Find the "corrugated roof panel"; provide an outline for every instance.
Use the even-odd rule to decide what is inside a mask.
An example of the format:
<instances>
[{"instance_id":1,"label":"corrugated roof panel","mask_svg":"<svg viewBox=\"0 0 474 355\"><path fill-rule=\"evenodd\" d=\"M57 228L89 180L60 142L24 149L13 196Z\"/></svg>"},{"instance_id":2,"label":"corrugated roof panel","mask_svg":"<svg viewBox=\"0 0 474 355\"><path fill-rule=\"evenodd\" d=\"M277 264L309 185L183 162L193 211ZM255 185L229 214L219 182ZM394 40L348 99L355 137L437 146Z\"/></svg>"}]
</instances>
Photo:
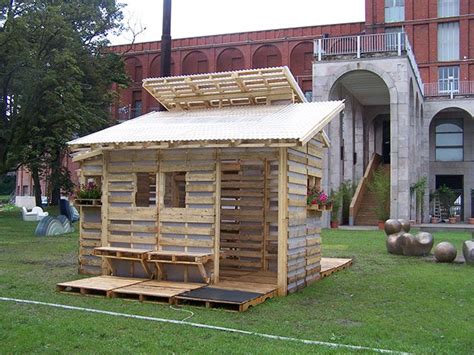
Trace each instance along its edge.
<instances>
[{"instance_id":1,"label":"corrugated roof panel","mask_svg":"<svg viewBox=\"0 0 474 355\"><path fill-rule=\"evenodd\" d=\"M305 140L308 135L313 135L320 131L336 114L343 110L344 106L343 101L330 101L328 102L302 103L283 106L252 106L190 111L154 112L69 142L69 144L86 146L94 144L125 143L188 141L221 140L253 140L284 139Z\"/></svg>"}]
</instances>

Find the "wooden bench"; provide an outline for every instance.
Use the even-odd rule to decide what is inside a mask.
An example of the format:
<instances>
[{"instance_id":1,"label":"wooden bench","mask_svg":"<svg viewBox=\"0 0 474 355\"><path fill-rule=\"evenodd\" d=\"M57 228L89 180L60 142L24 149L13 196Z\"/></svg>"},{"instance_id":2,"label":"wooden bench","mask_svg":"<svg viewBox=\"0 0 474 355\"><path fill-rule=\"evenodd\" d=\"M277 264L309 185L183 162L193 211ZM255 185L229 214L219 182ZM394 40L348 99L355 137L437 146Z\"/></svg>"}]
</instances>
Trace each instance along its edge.
<instances>
[{"instance_id":1,"label":"wooden bench","mask_svg":"<svg viewBox=\"0 0 474 355\"><path fill-rule=\"evenodd\" d=\"M205 253L188 252L170 251L152 251L148 253L148 262L152 263L156 266L157 272L156 276L158 280L164 279L165 275L164 271L160 265L164 264L185 265L186 266L192 265L197 267L201 276L206 283L210 283L210 278L207 274L207 272L204 266L206 263L213 260L213 254Z\"/></svg>"},{"instance_id":2,"label":"wooden bench","mask_svg":"<svg viewBox=\"0 0 474 355\"><path fill-rule=\"evenodd\" d=\"M111 260L123 260L139 262L145 272L149 276L151 276L151 273L146 262L148 257L148 253L153 250L138 249L134 248L110 247L95 247L93 254L102 257L107 263L107 264L112 276L115 272Z\"/></svg>"}]
</instances>

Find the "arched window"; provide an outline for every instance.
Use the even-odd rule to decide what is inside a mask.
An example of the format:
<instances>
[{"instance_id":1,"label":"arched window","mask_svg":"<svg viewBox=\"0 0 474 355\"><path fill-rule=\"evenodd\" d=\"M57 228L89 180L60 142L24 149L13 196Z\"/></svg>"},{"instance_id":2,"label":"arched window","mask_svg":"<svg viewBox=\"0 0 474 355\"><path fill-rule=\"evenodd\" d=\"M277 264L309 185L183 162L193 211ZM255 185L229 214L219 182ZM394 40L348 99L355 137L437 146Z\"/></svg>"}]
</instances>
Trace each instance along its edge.
<instances>
[{"instance_id":1,"label":"arched window","mask_svg":"<svg viewBox=\"0 0 474 355\"><path fill-rule=\"evenodd\" d=\"M441 119L437 122L435 131L436 137L436 161L463 161L463 119Z\"/></svg>"}]
</instances>

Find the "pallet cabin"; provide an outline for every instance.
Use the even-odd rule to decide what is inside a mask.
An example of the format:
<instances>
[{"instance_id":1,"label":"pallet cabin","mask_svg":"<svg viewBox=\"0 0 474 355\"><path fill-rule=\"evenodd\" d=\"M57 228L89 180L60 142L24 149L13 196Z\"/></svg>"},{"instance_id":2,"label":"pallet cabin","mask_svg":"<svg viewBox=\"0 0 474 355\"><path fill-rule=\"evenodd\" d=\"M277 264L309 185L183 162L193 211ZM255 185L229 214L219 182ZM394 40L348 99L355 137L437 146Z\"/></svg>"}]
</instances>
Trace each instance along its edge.
<instances>
[{"instance_id":1,"label":"pallet cabin","mask_svg":"<svg viewBox=\"0 0 474 355\"><path fill-rule=\"evenodd\" d=\"M70 142L75 161L80 162L79 176L82 184L93 181L102 188L101 200L77 200L80 210L80 239L79 272L85 274L168 280L175 282L196 282L230 287L244 283L249 287L260 284L272 286L278 295L286 295L319 279L321 267L321 211L307 208L307 186L319 184L323 176L323 150L329 143L323 128L345 108L342 101L308 103L287 67L162 78L145 79L142 86L167 110L147 114Z\"/></svg>"}]
</instances>

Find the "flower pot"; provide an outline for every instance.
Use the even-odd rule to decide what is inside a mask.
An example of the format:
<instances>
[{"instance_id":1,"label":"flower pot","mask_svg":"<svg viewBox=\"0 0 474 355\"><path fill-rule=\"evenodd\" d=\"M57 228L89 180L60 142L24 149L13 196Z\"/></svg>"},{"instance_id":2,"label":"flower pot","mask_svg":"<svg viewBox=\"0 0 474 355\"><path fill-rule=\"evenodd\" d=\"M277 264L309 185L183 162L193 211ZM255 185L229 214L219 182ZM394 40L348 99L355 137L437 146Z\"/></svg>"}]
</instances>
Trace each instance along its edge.
<instances>
[{"instance_id":1,"label":"flower pot","mask_svg":"<svg viewBox=\"0 0 474 355\"><path fill-rule=\"evenodd\" d=\"M468 218L468 224L474 224L474 218Z\"/></svg>"},{"instance_id":2,"label":"flower pot","mask_svg":"<svg viewBox=\"0 0 474 355\"><path fill-rule=\"evenodd\" d=\"M378 226L379 230L384 230L384 227L385 221L378 221Z\"/></svg>"},{"instance_id":3,"label":"flower pot","mask_svg":"<svg viewBox=\"0 0 474 355\"><path fill-rule=\"evenodd\" d=\"M435 224L439 223L439 219L436 217L432 217L431 219L431 223L434 224Z\"/></svg>"},{"instance_id":4,"label":"flower pot","mask_svg":"<svg viewBox=\"0 0 474 355\"><path fill-rule=\"evenodd\" d=\"M456 217L449 217L449 222L450 224L454 224L458 222L457 221Z\"/></svg>"},{"instance_id":5,"label":"flower pot","mask_svg":"<svg viewBox=\"0 0 474 355\"><path fill-rule=\"evenodd\" d=\"M335 220L330 222L330 227L333 229L337 229L339 224L338 221L339 220Z\"/></svg>"}]
</instances>

